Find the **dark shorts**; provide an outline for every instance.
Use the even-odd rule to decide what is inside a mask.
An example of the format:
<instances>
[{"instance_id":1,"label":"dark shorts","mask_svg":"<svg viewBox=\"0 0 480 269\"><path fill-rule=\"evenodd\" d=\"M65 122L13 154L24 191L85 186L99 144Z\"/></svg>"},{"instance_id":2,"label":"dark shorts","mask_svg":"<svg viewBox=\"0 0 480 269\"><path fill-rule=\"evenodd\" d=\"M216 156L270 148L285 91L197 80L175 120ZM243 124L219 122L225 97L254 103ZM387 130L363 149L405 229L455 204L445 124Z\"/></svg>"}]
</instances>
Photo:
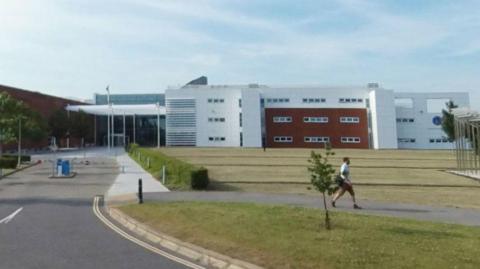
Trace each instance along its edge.
<instances>
[{"instance_id":1,"label":"dark shorts","mask_svg":"<svg viewBox=\"0 0 480 269\"><path fill-rule=\"evenodd\" d=\"M344 191L348 191L352 196L354 195L354 191L352 185L348 184L349 183L344 182L341 187Z\"/></svg>"}]
</instances>

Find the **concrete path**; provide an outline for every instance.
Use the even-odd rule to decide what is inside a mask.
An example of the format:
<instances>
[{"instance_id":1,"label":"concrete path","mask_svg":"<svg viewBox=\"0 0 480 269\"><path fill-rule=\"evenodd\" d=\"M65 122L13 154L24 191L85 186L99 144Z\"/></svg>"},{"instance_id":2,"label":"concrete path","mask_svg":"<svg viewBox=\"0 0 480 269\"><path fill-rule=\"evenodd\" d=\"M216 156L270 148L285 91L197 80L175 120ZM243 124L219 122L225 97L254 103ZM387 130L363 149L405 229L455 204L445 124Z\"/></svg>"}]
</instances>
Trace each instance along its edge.
<instances>
[{"instance_id":1,"label":"concrete path","mask_svg":"<svg viewBox=\"0 0 480 269\"><path fill-rule=\"evenodd\" d=\"M134 194L138 193L138 179L141 178L143 186L143 193L154 192L169 192L169 190L164 186L150 174L143 169L140 165L130 158L126 152L122 150L123 151L116 156L116 160L120 171L115 181L108 191L106 195L107 200L114 196L122 196Z\"/></svg>"},{"instance_id":2,"label":"concrete path","mask_svg":"<svg viewBox=\"0 0 480 269\"><path fill-rule=\"evenodd\" d=\"M402 204L362 200L358 202L363 208L362 210L353 210L350 197L346 196L337 201L337 208L332 210L345 211L361 214L389 216L421 220L477 226L480 226L480 210L436 207L410 204ZM320 196L314 196L295 194L272 194L258 193L236 192L170 192L168 193L150 193L145 195L145 201L158 201L162 202L175 201L204 201L227 202L247 202L269 204L277 204L316 208L323 208L323 201Z\"/></svg>"}]
</instances>

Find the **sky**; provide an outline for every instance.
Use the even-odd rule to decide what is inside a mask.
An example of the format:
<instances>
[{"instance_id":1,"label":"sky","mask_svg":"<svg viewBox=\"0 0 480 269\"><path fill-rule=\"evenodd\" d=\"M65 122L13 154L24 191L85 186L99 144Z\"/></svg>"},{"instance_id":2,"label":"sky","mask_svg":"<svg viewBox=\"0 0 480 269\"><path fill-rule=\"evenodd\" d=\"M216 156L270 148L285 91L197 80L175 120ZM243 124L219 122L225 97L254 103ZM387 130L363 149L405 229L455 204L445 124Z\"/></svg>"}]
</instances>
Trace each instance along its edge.
<instances>
[{"instance_id":1,"label":"sky","mask_svg":"<svg viewBox=\"0 0 480 269\"><path fill-rule=\"evenodd\" d=\"M210 84L240 84L255 83L277 85L365 85L370 82L378 82L382 87L399 91L427 92L432 91L469 91L473 109L480 109L480 1L412 0L393 1L318 0L109 0L0 0L0 84L61 96L91 99L94 92L103 93L108 84L112 93L148 93L163 92L168 85L181 85L201 75L208 76Z\"/></svg>"}]
</instances>

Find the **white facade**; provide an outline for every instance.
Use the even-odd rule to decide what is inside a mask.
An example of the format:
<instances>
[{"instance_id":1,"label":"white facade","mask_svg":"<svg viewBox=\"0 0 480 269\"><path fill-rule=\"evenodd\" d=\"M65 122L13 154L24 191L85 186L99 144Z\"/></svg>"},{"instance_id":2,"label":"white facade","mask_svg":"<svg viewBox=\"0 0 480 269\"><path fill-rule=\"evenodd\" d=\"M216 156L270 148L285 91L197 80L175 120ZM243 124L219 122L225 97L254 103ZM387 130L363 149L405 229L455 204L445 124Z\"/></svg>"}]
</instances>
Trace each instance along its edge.
<instances>
[{"instance_id":1,"label":"white facade","mask_svg":"<svg viewBox=\"0 0 480 269\"><path fill-rule=\"evenodd\" d=\"M398 147L397 142L397 132L396 125L394 120L395 116L395 107L392 105L394 101L394 95L393 91L389 90L372 89L369 94L370 106L369 120L373 147L375 149L395 149Z\"/></svg>"},{"instance_id":2,"label":"white facade","mask_svg":"<svg viewBox=\"0 0 480 269\"><path fill-rule=\"evenodd\" d=\"M397 93L395 95L395 102L397 133L398 147L409 149L454 149L454 143L450 142L447 138L441 127L442 110L446 107L445 103L451 100L460 107L469 107L469 98L468 93L451 92L439 93Z\"/></svg>"},{"instance_id":3,"label":"white facade","mask_svg":"<svg viewBox=\"0 0 480 269\"><path fill-rule=\"evenodd\" d=\"M264 114L264 108L362 108L367 110L370 142L370 148L381 149L411 148L424 149L438 149L451 148L453 144L443 142L444 134L440 127L432 122L433 117L441 115L441 110L431 111L430 100L452 100L461 107L468 106L468 93L395 93L391 90L380 88L376 83L365 87L323 87L301 86L280 87L251 84L249 85L190 85L182 87L172 87L166 90L165 94L166 106L166 125L167 146L184 145L206 147L261 147L265 131ZM409 107L401 107L403 99L411 99L413 104ZM177 113L186 113L188 120L183 120ZM189 135L181 135L184 130ZM171 106L174 102L178 107ZM438 138L441 142L437 143Z\"/></svg>"}]
</instances>

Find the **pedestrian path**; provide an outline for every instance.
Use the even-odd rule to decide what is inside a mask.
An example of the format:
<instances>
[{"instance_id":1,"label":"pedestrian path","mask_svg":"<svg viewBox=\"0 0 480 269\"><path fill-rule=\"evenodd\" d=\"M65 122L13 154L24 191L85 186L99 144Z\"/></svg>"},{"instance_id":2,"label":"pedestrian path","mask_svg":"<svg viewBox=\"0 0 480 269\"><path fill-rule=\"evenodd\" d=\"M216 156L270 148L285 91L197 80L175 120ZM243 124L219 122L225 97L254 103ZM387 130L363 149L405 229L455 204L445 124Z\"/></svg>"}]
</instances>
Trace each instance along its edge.
<instances>
[{"instance_id":1,"label":"pedestrian path","mask_svg":"<svg viewBox=\"0 0 480 269\"><path fill-rule=\"evenodd\" d=\"M335 210L344 211L361 214L389 216L448 223L476 226L480 226L480 210L429 206L410 204L393 203L364 200L360 200L359 203L363 208L362 210L353 210L352 203L348 196L337 201ZM213 191L209 192L180 192L158 193L150 193L145 196L145 201L157 201L161 202L178 201L202 201L225 202L248 202L264 204L270 204L289 205L323 209L324 205L320 195L318 196L295 194L274 194L258 193L236 192L222 192Z\"/></svg>"},{"instance_id":2,"label":"pedestrian path","mask_svg":"<svg viewBox=\"0 0 480 269\"><path fill-rule=\"evenodd\" d=\"M144 193L153 192L169 192L169 190L150 174L142 168L142 167L129 157L127 153L123 150L117 154L115 158L119 167L119 173L114 182L108 191L106 195L107 199L108 199L114 196L122 196L126 195L135 194L138 192L138 179L141 178L142 179L143 191Z\"/></svg>"}]
</instances>

